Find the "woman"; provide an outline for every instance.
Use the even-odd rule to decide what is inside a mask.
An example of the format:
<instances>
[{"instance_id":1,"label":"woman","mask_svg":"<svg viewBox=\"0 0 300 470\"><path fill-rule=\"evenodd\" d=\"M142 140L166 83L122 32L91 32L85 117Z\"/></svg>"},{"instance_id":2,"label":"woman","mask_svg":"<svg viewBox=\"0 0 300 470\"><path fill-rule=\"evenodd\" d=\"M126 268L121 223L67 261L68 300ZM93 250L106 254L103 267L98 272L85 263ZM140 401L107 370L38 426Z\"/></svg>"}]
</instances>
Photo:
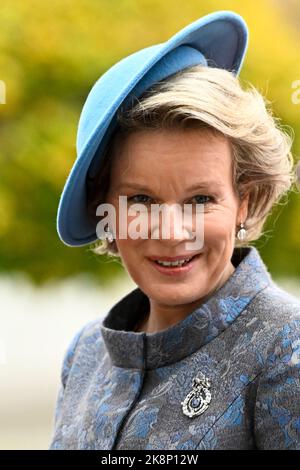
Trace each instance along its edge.
<instances>
[{"instance_id":1,"label":"woman","mask_svg":"<svg viewBox=\"0 0 300 470\"><path fill-rule=\"evenodd\" d=\"M118 256L137 287L113 306L104 316L86 324L74 337L65 355L62 370L62 383L56 406L55 427L50 449L181 449L300 449L300 301L280 288L272 279L257 250L251 243L262 235L264 223L272 208L291 188L294 176L290 137L279 127L261 96L253 87L243 91L235 71L241 66L241 50L235 67L212 67L203 62L183 67L139 93L137 102L118 107L116 121L106 135L106 151L100 166L99 153L89 162L86 182L87 198L85 207L94 239L98 217L97 209L103 202L116 209L116 225L108 227L107 240L98 242L94 251ZM155 228L150 224L146 237L120 237L121 195L126 198L127 229L135 217L130 210L136 202L144 205L143 222L150 221L151 204L164 204L171 209L175 204L192 206L192 222L175 238L174 231L178 226L176 211L170 211L171 236L163 239L160 224L158 238L152 237ZM59 233L64 243L74 246L87 243L90 235L83 233L83 215L80 223L69 216L67 225L62 200L60 208ZM187 241L197 234L195 205L202 207L203 244L187 249ZM202 19L198 33L206 26L225 18L223 12ZM227 19L239 21L235 15L227 13ZM83 171L78 162L73 174ZM74 236L76 223L81 233ZM87 145L82 144L79 150L86 151Z\"/></svg>"}]
</instances>

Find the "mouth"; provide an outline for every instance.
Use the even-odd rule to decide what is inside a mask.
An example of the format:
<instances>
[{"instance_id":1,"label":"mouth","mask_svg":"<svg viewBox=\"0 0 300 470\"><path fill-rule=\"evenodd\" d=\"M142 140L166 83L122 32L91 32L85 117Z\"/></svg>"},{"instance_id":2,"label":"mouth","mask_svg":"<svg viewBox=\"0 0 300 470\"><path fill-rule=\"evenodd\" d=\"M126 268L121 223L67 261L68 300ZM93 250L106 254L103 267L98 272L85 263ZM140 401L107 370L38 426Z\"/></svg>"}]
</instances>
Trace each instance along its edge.
<instances>
[{"instance_id":1,"label":"mouth","mask_svg":"<svg viewBox=\"0 0 300 470\"><path fill-rule=\"evenodd\" d=\"M153 267L158 271L163 274L172 275L184 274L190 272L191 270L197 262L202 253L197 254L190 257L177 257L175 261L165 260L164 258L160 259L154 259L148 258Z\"/></svg>"}]
</instances>

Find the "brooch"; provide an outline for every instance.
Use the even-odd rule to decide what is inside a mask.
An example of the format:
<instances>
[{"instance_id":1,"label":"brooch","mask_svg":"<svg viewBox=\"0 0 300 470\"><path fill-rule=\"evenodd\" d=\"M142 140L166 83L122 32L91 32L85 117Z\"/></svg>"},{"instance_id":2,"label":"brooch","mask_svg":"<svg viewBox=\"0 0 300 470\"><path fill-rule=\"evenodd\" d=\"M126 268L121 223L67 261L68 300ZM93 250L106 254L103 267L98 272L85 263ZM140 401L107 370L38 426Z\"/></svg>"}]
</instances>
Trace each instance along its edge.
<instances>
[{"instance_id":1,"label":"brooch","mask_svg":"<svg viewBox=\"0 0 300 470\"><path fill-rule=\"evenodd\" d=\"M193 380L193 388L188 394L185 399L181 402L183 413L191 418L199 415L203 413L208 407L211 400L211 394L209 389L211 385L209 380L200 372Z\"/></svg>"}]
</instances>

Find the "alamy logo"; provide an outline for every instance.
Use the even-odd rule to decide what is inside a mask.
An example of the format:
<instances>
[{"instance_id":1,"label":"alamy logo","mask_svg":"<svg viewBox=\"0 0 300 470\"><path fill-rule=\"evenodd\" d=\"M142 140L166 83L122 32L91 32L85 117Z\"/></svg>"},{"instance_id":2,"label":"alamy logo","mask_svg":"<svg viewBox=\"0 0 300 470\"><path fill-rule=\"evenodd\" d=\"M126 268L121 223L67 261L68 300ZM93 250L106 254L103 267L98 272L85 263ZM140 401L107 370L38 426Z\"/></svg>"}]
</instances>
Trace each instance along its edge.
<instances>
[{"instance_id":1,"label":"alamy logo","mask_svg":"<svg viewBox=\"0 0 300 470\"><path fill-rule=\"evenodd\" d=\"M292 93L292 103L297 105L300 104L300 80L294 80L296 81L292 82L292 88L296 90Z\"/></svg>"},{"instance_id":2,"label":"alamy logo","mask_svg":"<svg viewBox=\"0 0 300 470\"><path fill-rule=\"evenodd\" d=\"M6 86L4 81L0 80L0 104L5 104L6 102Z\"/></svg>"},{"instance_id":3,"label":"alamy logo","mask_svg":"<svg viewBox=\"0 0 300 470\"><path fill-rule=\"evenodd\" d=\"M150 209L148 205L141 203L127 205L127 196L119 196L118 227L118 237L121 239L136 239L140 238L145 239L159 239L161 230L161 238L168 239L172 237L176 239L180 239L184 238L188 240L195 238L193 242L187 242L186 249L189 250L201 249L204 244L204 204L184 204L183 210L179 204L152 204ZM113 238L116 238L116 229L117 225L115 205L104 203L97 206L96 215L104 218L98 222L96 229L96 234L99 239L106 238L105 227L108 225L113 234ZM160 224L160 214L162 218L162 224ZM195 224L195 231L192 230Z\"/></svg>"}]
</instances>

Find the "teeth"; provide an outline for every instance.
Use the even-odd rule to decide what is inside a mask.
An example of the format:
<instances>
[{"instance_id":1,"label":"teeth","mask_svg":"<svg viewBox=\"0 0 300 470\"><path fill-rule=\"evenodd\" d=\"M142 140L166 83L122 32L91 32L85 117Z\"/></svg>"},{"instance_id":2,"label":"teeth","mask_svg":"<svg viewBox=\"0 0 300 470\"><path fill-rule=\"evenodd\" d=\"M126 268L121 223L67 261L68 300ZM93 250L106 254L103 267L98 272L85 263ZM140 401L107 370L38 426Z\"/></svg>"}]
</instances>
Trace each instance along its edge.
<instances>
[{"instance_id":1,"label":"teeth","mask_svg":"<svg viewBox=\"0 0 300 470\"><path fill-rule=\"evenodd\" d=\"M173 262L164 261L156 260L157 263L163 266L182 266L182 265L187 263L191 258L186 258L188 259L180 260Z\"/></svg>"}]
</instances>

